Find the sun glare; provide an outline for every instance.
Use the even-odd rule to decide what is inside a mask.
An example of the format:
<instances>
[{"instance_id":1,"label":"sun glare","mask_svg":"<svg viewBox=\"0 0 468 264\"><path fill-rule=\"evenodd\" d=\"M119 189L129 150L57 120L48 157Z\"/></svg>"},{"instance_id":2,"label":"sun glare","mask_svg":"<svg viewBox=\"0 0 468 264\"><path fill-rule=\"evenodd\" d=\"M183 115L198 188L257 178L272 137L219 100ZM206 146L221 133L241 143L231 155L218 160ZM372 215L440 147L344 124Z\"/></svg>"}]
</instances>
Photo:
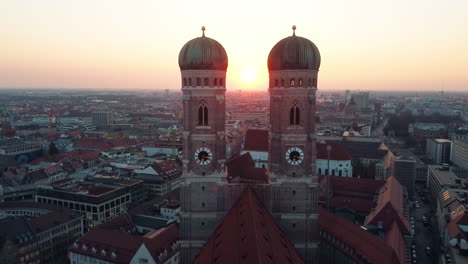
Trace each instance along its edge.
<instances>
[{"instance_id":1,"label":"sun glare","mask_svg":"<svg viewBox=\"0 0 468 264\"><path fill-rule=\"evenodd\" d=\"M251 83L256 80L257 75L255 71L253 69L249 68L246 68L242 70L241 75L242 80L247 83Z\"/></svg>"}]
</instances>

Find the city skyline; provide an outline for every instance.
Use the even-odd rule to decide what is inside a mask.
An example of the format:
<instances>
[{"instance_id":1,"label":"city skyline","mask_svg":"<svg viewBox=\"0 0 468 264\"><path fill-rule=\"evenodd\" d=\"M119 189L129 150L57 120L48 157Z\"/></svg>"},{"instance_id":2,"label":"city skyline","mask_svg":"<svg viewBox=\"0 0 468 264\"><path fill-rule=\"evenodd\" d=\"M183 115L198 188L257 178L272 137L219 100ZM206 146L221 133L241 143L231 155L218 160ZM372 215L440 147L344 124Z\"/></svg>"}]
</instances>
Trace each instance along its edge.
<instances>
[{"instance_id":1,"label":"city skyline","mask_svg":"<svg viewBox=\"0 0 468 264\"><path fill-rule=\"evenodd\" d=\"M463 71L468 65L468 55L460 52L468 43L468 38L464 30L468 25L465 15L468 5L466 1L452 1L448 3L439 3L435 1L422 1L382 3L363 1L359 5L342 1L333 3L300 1L287 5L279 3L252 2L222 3L210 1L159 4L153 1L142 1L137 4L120 1L101 1L97 3L91 1L69 2L48 0L39 2L33 1L13 1L2 3L0 23L6 25L0 31L5 40L0 45L0 88L54 88L165 89L180 90L180 75L176 61L180 47L189 39L201 36L201 26L207 26L206 35L219 41L226 49L230 65L227 72L227 90L267 90L267 54L277 40L292 34L291 25L297 25L297 35L311 39L318 46L324 59L321 69L320 88L326 90L376 90L467 91L468 78ZM272 18L276 14L283 14L280 19Z\"/></svg>"}]
</instances>

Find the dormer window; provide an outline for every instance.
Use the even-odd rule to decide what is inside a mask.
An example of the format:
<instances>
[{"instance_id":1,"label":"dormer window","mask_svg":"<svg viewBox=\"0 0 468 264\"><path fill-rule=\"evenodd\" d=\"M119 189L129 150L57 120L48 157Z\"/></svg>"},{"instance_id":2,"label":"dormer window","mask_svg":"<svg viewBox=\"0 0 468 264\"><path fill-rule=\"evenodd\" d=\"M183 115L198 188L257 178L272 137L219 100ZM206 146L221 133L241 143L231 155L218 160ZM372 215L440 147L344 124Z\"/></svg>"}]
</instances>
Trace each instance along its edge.
<instances>
[{"instance_id":1,"label":"dormer window","mask_svg":"<svg viewBox=\"0 0 468 264\"><path fill-rule=\"evenodd\" d=\"M114 251L113 253L112 251L111 256L114 260L117 256Z\"/></svg>"},{"instance_id":2,"label":"dormer window","mask_svg":"<svg viewBox=\"0 0 468 264\"><path fill-rule=\"evenodd\" d=\"M92 249L92 253L96 254L95 253L97 252L96 248L93 247Z\"/></svg>"},{"instance_id":3,"label":"dormer window","mask_svg":"<svg viewBox=\"0 0 468 264\"><path fill-rule=\"evenodd\" d=\"M295 79L291 78L293 79L290 79L290 87L294 87L295 85Z\"/></svg>"},{"instance_id":4,"label":"dormer window","mask_svg":"<svg viewBox=\"0 0 468 264\"><path fill-rule=\"evenodd\" d=\"M101 250L101 254L102 256L106 256L107 253L106 250Z\"/></svg>"},{"instance_id":5,"label":"dormer window","mask_svg":"<svg viewBox=\"0 0 468 264\"><path fill-rule=\"evenodd\" d=\"M87 250L87 246L83 244L82 246L82 250L86 251Z\"/></svg>"}]
</instances>

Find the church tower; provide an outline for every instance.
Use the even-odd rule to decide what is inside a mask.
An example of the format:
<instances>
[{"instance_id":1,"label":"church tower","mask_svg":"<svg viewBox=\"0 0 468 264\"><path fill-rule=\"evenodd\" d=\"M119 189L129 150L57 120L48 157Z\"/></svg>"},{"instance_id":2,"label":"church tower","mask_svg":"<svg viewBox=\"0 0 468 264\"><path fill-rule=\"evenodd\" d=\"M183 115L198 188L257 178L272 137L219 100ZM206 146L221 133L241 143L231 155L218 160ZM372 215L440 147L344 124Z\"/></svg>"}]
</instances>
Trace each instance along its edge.
<instances>
[{"instance_id":1,"label":"church tower","mask_svg":"<svg viewBox=\"0 0 468 264\"><path fill-rule=\"evenodd\" d=\"M179 64L181 71L181 82L183 97L183 171L181 187L181 223L180 227L181 241L181 263L190 263L214 230L223 218L226 210L224 203L224 191L227 184L225 162L225 108L226 72L228 65L228 58L225 50L221 44L215 40L205 36L205 27L202 27L203 32L202 36L191 40L184 45L179 54Z\"/></svg>"},{"instance_id":2,"label":"church tower","mask_svg":"<svg viewBox=\"0 0 468 264\"><path fill-rule=\"evenodd\" d=\"M293 35L278 42L271 50L268 57L270 108L270 163L269 167L272 192L272 213L288 238L301 255L305 263L317 263L319 236L318 209L318 183L315 171L316 149L315 126L315 97L317 89L317 77L320 64L320 55L317 47L308 39L296 36L295 31L297 27L293 26Z\"/></svg>"}]
</instances>

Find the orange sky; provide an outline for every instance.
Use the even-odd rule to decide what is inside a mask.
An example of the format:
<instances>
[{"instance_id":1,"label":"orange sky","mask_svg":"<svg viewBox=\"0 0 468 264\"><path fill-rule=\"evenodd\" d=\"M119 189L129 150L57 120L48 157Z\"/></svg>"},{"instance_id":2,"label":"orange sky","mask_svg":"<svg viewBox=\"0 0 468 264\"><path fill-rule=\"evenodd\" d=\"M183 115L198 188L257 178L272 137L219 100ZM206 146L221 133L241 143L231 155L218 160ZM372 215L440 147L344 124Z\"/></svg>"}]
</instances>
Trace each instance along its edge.
<instances>
[{"instance_id":1,"label":"orange sky","mask_svg":"<svg viewBox=\"0 0 468 264\"><path fill-rule=\"evenodd\" d=\"M105 88L180 89L180 74L177 62L179 50L188 40L201 35L200 26L207 26L206 35L219 41L226 49L229 59L227 89L267 89L267 55L276 42L292 33L291 25L297 25L297 35L309 38L318 46L322 56L322 64L319 76L319 89L353 90L408 89L433 91L444 90L468 91L468 0L438 1L434 0L362 1L339 0L327 1L215 1L102 0L12 0L0 2L0 88L24 87L59 88ZM246 82L241 74L244 70L256 76L254 81Z\"/></svg>"}]
</instances>

